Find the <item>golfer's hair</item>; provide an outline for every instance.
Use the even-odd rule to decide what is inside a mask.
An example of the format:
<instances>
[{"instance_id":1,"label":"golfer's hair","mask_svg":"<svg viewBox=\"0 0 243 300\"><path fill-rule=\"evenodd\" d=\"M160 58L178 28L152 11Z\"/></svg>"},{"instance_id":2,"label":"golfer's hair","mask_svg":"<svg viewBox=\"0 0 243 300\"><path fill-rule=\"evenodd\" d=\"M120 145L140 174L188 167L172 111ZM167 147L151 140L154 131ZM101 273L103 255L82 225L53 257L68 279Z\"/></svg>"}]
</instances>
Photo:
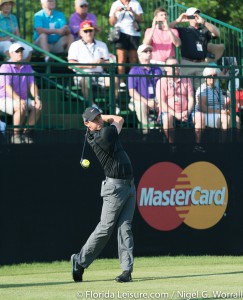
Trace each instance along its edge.
<instances>
[{"instance_id":1,"label":"golfer's hair","mask_svg":"<svg viewBox=\"0 0 243 300\"><path fill-rule=\"evenodd\" d=\"M159 6L156 10L155 8L154 15L154 16L158 16L156 15L160 12L166 12L167 14L167 12L164 8L160 7Z\"/></svg>"}]
</instances>

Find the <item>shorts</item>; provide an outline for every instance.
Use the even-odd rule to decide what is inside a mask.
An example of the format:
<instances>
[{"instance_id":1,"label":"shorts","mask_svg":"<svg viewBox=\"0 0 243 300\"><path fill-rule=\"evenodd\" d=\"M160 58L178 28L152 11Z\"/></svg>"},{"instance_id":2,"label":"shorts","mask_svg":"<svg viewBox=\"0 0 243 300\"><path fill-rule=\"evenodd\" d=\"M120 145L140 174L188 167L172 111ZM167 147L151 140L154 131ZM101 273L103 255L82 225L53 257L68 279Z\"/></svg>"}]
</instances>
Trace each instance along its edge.
<instances>
[{"instance_id":1,"label":"shorts","mask_svg":"<svg viewBox=\"0 0 243 300\"><path fill-rule=\"evenodd\" d=\"M98 85L102 87L105 87L105 79L106 77L101 75L107 75L107 73L95 73L98 75L94 77L92 77L92 85ZM82 78L85 78L88 82L88 79L91 77L85 76L87 77L83 76L74 76L74 83L76 86L80 86L81 84ZM90 74L92 74L91 72Z\"/></svg>"},{"instance_id":2,"label":"shorts","mask_svg":"<svg viewBox=\"0 0 243 300\"><path fill-rule=\"evenodd\" d=\"M140 40L140 36L133 36L123 33L121 33L120 38L115 44L115 48L117 49L121 49L129 51L130 50L137 50L139 45Z\"/></svg>"},{"instance_id":3,"label":"shorts","mask_svg":"<svg viewBox=\"0 0 243 300\"><path fill-rule=\"evenodd\" d=\"M14 111L14 103L16 100L11 99L13 98L5 97L0 99L0 111L4 112L10 115L13 115ZM28 110L33 110L35 106L32 104L34 104L34 100L30 99L26 99L27 103Z\"/></svg>"},{"instance_id":4,"label":"shorts","mask_svg":"<svg viewBox=\"0 0 243 300\"><path fill-rule=\"evenodd\" d=\"M192 114L190 114L187 121L183 121L179 120L174 117L174 127L181 128L191 127L190 128L194 127L192 116ZM161 112L159 118L158 116L158 121L161 125L162 127L163 123L163 118L162 120L163 115L168 114L167 112Z\"/></svg>"},{"instance_id":5,"label":"shorts","mask_svg":"<svg viewBox=\"0 0 243 300\"><path fill-rule=\"evenodd\" d=\"M61 53L65 52L66 36L62 36L56 43L48 43L49 47L49 51L52 53ZM39 48L40 46L40 41L39 43L40 37L40 35L34 42L34 44L38 46Z\"/></svg>"},{"instance_id":6,"label":"shorts","mask_svg":"<svg viewBox=\"0 0 243 300\"><path fill-rule=\"evenodd\" d=\"M205 126L212 128L218 128L218 122L220 121L221 117L220 113L206 113L204 114L205 118Z\"/></svg>"}]
</instances>

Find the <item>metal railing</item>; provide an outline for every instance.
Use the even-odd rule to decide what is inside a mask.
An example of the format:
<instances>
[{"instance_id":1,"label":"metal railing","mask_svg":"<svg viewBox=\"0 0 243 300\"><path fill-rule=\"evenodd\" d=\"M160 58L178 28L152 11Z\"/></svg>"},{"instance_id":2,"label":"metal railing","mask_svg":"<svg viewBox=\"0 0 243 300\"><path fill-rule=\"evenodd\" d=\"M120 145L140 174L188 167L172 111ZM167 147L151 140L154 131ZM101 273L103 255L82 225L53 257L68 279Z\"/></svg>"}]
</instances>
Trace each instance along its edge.
<instances>
[{"instance_id":1,"label":"metal railing","mask_svg":"<svg viewBox=\"0 0 243 300\"><path fill-rule=\"evenodd\" d=\"M91 103L95 103L101 108L104 113L117 113L117 107L121 110L118 113L124 117L125 121L125 128L143 128L139 122L135 111L131 110L130 97L128 89L119 88L117 97L115 93L115 78L118 78L118 84L121 79L127 82L129 74L120 75L116 74L117 64L114 63L107 66L109 69L106 75L94 74L86 74L73 72L69 69L73 64L63 63L50 63L50 73L34 73L35 81L39 89L41 99L43 103L43 110L39 121L35 127L38 129L83 129L82 113L87 106ZM242 121L243 100L241 104L237 102L235 85L237 80L242 80L242 66L236 77L236 70L240 67L232 65L224 68L229 70L229 75L225 76L218 75L217 79L221 82L221 86L224 92L229 91L231 100L228 104L228 110L231 116L231 122L230 127L235 128L237 124L237 115ZM110 78L110 88L105 88L100 85L89 85L88 89L93 92L89 94L87 99L82 92L80 85L74 85L74 79L77 76L81 78L88 77L88 84L101 76L105 76ZM147 129L156 128L161 129L163 125L159 122L155 113L155 118L147 125ZM2 113L1 120L8 123L8 128L12 128L12 122L7 115ZM205 77L199 76L190 76L193 83L197 79L204 83ZM43 67L43 63L30 63L34 69ZM148 78L153 75L142 75ZM126 67L132 67L126 63ZM0 76L4 76L8 74L1 74ZM31 76L32 74L24 74Z\"/></svg>"}]
</instances>

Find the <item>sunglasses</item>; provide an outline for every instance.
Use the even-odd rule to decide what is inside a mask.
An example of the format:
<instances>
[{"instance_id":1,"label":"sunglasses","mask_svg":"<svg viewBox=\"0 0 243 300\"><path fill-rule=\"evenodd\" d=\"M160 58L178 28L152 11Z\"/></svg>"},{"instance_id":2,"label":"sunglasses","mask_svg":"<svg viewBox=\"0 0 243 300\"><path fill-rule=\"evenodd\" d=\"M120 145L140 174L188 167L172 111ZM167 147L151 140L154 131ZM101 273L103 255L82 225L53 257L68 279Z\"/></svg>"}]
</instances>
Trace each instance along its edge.
<instances>
[{"instance_id":1,"label":"sunglasses","mask_svg":"<svg viewBox=\"0 0 243 300\"><path fill-rule=\"evenodd\" d=\"M146 50L142 52L146 53L152 53L152 51L150 50Z\"/></svg>"},{"instance_id":2,"label":"sunglasses","mask_svg":"<svg viewBox=\"0 0 243 300\"><path fill-rule=\"evenodd\" d=\"M21 49L19 49L14 52L16 53L22 53L24 51Z\"/></svg>"},{"instance_id":3,"label":"sunglasses","mask_svg":"<svg viewBox=\"0 0 243 300\"><path fill-rule=\"evenodd\" d=\"M86 4L82 5L79 6L82 8L87 8L89 6Z\"/></svg>"},{"instance_id":4,"label":"sunglasses","mask_svg":"<svg viewBox=\"0 0 243 300\"><path fill-rule=\"evenodd\" d=\"M83 30L83 32L88 33L90 33L94 31L95 30L88 29L90 30Z\"/></svg>"}]
</instances>

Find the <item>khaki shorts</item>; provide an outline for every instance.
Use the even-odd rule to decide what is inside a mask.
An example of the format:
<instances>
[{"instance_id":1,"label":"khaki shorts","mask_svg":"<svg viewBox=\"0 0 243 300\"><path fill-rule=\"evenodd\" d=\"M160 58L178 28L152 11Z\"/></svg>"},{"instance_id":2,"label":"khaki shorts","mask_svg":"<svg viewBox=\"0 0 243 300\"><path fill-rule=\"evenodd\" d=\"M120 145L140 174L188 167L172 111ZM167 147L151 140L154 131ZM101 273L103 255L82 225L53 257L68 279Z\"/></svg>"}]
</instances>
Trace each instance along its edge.
<instances>
[{"instance_id":1,"label":"khaki shorts","mask_svg":"<svg viewBox=\"0 0 243 300\"><path fill-rule=\"evenodd\" d=\"M49 51L52 53L63 53L65 51L65 47L63 46L65 46L67 37L65 36L61 37L56 43L51 43L47 44L49 45ZM40 37L38 37L34 42L34 44L41 48L40 45Z\"/></svg>"},{"instance_id":2,"label":"khaki shorts","mask_svg":"<svg viewBox=\"0 0 243 300\"><path fill-rule=\"evenodd\" d=\"M102 87L110 86L109 85L109 78L101 75L107 75L107 73L97 73L97 75L96 77L92 77L92 85L98 85ZM82 82L82 78L85 78L87 84L88 81L90 77L86 76L87 77L81 76L74 76L74 83L76 86L80 86L81 82ZM92 74L91 72L90 74Z\"/></svg>"},{"instance_id":3,"label":"khaki shorts","mask_svg":"<svg viewBox=\"0 0 243 300\"><path fill-rule=\"evenodd\" d=\"M14 111L14 103L17 101L12 99L12 98L7 97L5 98L1 98L0 101L0 111L4 112L10 115L13 115ZM27 106L30 111L34 109L34 100L30 99L27 99Z\"/></svg>"}]
</instances>

